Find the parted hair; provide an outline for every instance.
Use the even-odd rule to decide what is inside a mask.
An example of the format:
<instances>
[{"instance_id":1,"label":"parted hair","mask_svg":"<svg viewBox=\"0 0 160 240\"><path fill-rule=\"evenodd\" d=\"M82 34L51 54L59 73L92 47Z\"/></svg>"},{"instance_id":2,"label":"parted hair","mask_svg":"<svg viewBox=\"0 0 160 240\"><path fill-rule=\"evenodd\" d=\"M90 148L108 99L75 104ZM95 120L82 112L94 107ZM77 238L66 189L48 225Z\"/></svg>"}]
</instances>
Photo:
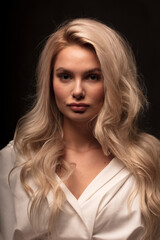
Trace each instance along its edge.
<instances>
[{"instance_id":1,"label":"parted hair","mask_svg":"<svg viewBox=\"0 0 160 240\"><path fill-rule=\"evenodd\" d=\"M40 57L37 69L37 87L36 98L33 107L18 122L14 138L14 147L21 165L20 179L25 190L30 197L30 217L33 218L43 205L49 192L53 193L54 199L54 203L48 221L50 225L57 213L61 208L64 201L65 197L56 179L56 174L59 169L63 169L63 173L62 182L70 176L71 172L70 166L63 159L64 150L62 122L63 124L63 116L59 111L56 105L53 88L53 69L57 54L66 47L75 44L88 48L94 51L100 63L102 73L104 81L104 103L98 115L94 120L93 129L93 134L100 144L105 155L112 154L125 164L135 177L136 181L136 187L133 194L139 194L140 198L140 205L145 225L145 231L143 239L148 240L157 239L156 236L160 219L160 141L153 136L144 132L138 128L138 122L139 116L147 102L140 85L138 79L137 69L133 53L127 41L116 31L97 20L83 18L72 20L64 23L52 34L48 38ZM31 177L34 181L38 189L35 193L28 182Z\"/></svg>"}]
</instances>

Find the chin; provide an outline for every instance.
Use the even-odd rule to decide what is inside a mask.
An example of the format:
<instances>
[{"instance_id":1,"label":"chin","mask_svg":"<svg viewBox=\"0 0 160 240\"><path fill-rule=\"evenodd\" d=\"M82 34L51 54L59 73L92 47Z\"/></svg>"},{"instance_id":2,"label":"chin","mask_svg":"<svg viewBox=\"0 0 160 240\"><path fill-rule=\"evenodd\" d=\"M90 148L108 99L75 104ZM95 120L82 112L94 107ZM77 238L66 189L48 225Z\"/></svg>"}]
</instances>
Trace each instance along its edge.
<instances>
[{"instance_id":1,"label":"chin","mask_svg":"<svg viewBox=\"0 0 160 240\"><path fill-rule=\"evenodd\" d=\"M93 116L87 116L83 113L77 113L73 116L67 116L65 117L69 120L68 121L74 122L78 123L76 122L83 123L87 123L91 121L92 119L96 118L97 115Z\"/></svg>"}]
</instances>

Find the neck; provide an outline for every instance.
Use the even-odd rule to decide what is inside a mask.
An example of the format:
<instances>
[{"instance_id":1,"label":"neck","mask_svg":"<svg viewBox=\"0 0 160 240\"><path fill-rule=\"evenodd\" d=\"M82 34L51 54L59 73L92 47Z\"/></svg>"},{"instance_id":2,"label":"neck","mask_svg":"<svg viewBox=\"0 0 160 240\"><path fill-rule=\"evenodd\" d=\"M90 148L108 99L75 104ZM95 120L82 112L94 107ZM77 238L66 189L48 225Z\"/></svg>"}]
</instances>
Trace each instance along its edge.
<instances>
[{"instance_id":1,"label":"neck","mask_svg":"<svg viewBox=\"0 0 160 240\"><path fill-rule=\"evenodd\" d=\"M87 151L91 149L100 147L100 146L96 139L94 138L91 127L88 126L88 122L86 125L86 123L74 122L67 119L64 119L63 127L64 133L64 141L66 148L68 148L79 151Z\"/></svg>"}]
</instances>

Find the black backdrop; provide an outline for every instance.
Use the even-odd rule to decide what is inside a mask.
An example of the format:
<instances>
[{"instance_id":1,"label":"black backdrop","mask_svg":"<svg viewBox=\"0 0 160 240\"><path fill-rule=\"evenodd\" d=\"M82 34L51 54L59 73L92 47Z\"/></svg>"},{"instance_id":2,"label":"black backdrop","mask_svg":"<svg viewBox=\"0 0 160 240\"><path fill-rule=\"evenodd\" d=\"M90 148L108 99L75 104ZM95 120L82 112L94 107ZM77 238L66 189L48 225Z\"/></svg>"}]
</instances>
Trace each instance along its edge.
<instances>
[{"instance_id":1,"label":"black backdrop","mask_svg":"<svg viewBox=\"0 0 160 240\"><path fill-rule=\"evenodd\" d=\"M149 0L137 0L132 1L126 0L79 0L58 1L50 0L14 0L5 2L1 8L1 38L2 42L1 47L1 136L0 148L4 146L12 139L17 120L25 113L32 101L30 97L35 93L35 71L39 55L44 45L46 38L63 20L80 17L91 17L102 21L110 26L112 26L126 37L132 48L136 57L139 74L141 75L147 88L147 96L150 103L149 111L145 115L141 123L141 128L159 138L160 138L160 100L159 96L160 84L160 17L160 5L159 1Z\"/></svg>"}]
</instances>

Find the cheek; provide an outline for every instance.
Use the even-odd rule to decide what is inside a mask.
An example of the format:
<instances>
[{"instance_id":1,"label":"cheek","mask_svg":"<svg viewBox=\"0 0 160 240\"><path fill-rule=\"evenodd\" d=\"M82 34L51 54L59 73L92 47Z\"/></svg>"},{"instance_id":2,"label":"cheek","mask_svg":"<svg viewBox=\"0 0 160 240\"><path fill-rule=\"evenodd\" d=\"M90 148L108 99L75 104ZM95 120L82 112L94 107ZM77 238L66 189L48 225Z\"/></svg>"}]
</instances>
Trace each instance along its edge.
<instances>
[{"instance_id":1,"label":"cheek","mask_svg":"<svg viewBox=\"0 0 160 240\"><path fill-rule=\"evenodd\" d=\"M96 101L98 105L98 103L103 103L104 99L104 91L103 87L100 87L96 89L93 94L93 99L94 97L95 103Z\"/></svg>"},{"instance_id":2,"label":"cheek","mask_svg":"<svg viewBox=\"0 0 160 240\"><path fill-rule=\"evenodd\" d=\"M53 82L53 89L55 97L55 99L57 103L61 101L63 101L65 92L64 93L64 89L58 84L59 83Z\"/></svg>"}]
</instances>

